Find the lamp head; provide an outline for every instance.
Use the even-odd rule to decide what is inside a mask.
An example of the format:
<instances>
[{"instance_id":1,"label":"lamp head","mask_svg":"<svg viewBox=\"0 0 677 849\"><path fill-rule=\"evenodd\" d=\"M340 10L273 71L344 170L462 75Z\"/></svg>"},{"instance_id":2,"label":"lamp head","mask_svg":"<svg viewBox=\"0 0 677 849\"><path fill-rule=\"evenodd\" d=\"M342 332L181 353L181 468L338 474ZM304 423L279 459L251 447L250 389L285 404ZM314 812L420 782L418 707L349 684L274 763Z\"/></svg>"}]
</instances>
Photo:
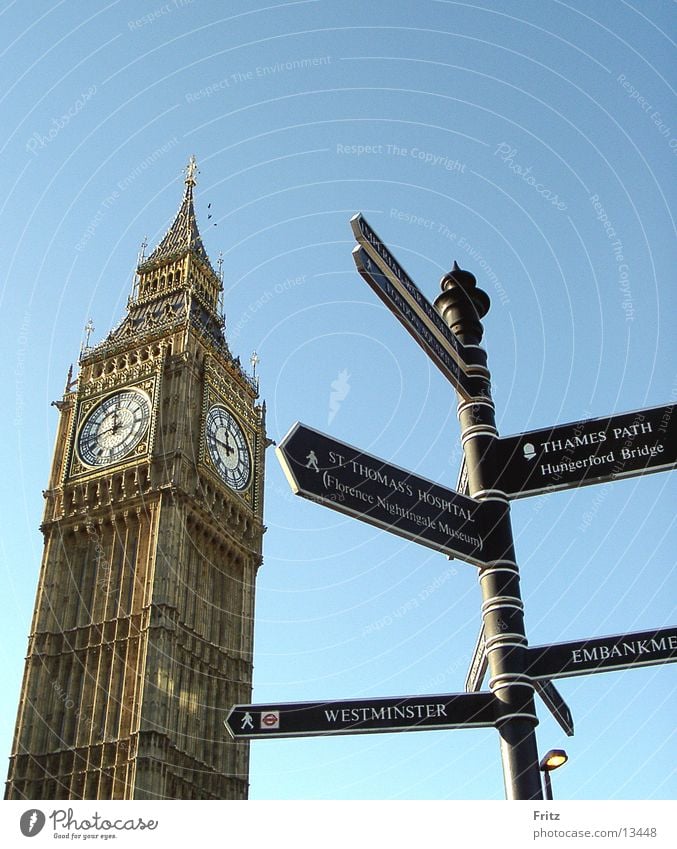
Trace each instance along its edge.
<instances>
[{"instance_id":1,"label":"lamp head","mask_svg":"<svg viewBox=\"0 0 677 849\"><path fill-rule=\"evenodd\" d=\"M568 756L564 749L553 749L548 751L539 764L539 769L542 771L551 771L558 768L567 762Z\"/></svg>"}]
</instances>

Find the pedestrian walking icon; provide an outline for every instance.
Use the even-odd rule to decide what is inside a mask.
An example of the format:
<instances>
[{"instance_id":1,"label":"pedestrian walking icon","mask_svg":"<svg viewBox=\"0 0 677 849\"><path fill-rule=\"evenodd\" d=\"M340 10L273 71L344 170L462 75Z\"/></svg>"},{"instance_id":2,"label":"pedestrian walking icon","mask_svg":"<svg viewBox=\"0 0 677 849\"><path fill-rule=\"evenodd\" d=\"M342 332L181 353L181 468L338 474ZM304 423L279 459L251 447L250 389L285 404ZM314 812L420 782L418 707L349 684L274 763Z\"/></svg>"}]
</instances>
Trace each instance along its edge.
<instances>
[{"instance_id":1,"label":"pedestrian walking icon","mask_svg":"<svg viewBox=\"0 0 677 849\"><path fill-rule=\"evenodd\" d=\"M242 719L241 727L241 731L247 728L252 729L254 728L252 717L250 713L247 711Z\"/></svg>"},{"instance_id":2,"label":"pedestrian walking icon","mask_svg":"<svg viewBox=\"0 0 677 849\"><path fill-rule=\"evenodd\" d=\"M309 468L319 473L318 460L317 456L313 450L311 450L306 458L308 461L305 468Z\"/></svg>"}]
</instances>

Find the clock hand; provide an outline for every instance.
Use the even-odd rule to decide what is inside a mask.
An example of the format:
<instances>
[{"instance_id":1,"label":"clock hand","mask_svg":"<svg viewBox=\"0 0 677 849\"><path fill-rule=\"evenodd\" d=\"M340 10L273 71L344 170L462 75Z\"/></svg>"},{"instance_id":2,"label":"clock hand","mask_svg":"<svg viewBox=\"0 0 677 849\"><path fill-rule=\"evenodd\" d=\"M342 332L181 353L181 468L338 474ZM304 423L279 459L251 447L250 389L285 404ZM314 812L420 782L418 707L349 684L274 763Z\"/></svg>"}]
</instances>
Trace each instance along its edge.
<instances>
[{"instance_id":1,"label":"clock hand","mask_svg":"<svg viewBox=\"0 0 677 849\"><path fill-rule=\"evenodd\" d=\"M100 437L105 436L110 433L114 433L115 429L115 427L113 426L106 429L107 430L98 431L95 435L95 440L98 440Z\"/></svg>"},{"instance_id":2,"label":"clock hand","mask_svg":"<svg viewBox=\"0 0 677 849\"><path fill-rule=\"evenodd\" d=\"M229 455L233 453L235 449L231 446L229 442L226 433L226 442L224 442L217 437L214 437L215 441L224 447L227 454Z\"/></svg>"},{"instance_id":3,"label":"clock hand","mask_svg":"<svg viewBox=\"0 0 677 849\"><path fill-rule=\"evenodd\" d=\"M96 435L97 440L106 435L111 434L115 435L120 429L124 427L124 423L116 421L116 417L117 413L114 411L114 417L112 426L104 430L99 431Z\"/></svg>"}]
</instances>

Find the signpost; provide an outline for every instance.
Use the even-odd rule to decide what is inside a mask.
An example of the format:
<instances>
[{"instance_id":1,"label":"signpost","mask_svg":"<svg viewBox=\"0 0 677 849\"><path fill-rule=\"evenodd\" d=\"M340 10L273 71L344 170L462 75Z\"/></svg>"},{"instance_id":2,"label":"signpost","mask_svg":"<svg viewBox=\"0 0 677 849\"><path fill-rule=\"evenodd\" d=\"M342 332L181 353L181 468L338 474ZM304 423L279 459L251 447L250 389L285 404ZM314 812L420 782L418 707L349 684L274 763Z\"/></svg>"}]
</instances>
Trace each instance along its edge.
<instances>
[{"instance_id":1,"label":"signpost","mask_svg":"<svg viewBox=\"0 0 677 849\"><path fill-rule=\"evenodd\" d=\"M261 705L234 705L224 723L232 737L248 739L494 726L499 733L507 799L542 799L535 732L534 688L568 736L574 733L572 714L550 679L677 661L677 627L528 648L518 566L515 556L508 500L677 467L677 418L674 404L551 427L499 439L485 353L481 347L482 319L489 309L489 295L477 288L474 276L456 266L441 279L442 292L432 306L361 214L350 219L358 244L352 253L359 273L456 389L464 458L455 492L297 422L275 450L295 494L480 567L483 620L462 694ZM491 692L480 691L488 667Z\"/></svg>"},{"instance_id":2,"label":"signpost","mask_svg":"<svg viewBox=\"0 0 677 849\"><path fill-rule=\"evenodd\" d=\"M495 697L488 692L473 694L434 695L369 699L356 699L340 701L287 703L264 705L234 705L224 723L233 738L273 738L338 735L383 732L429 730L493 726L497 718Z\"/></svg>"},{"instance_id":3,"label":"signpost","mask_svg":"<svg viewBox=\"0 0 677 849\"><path fill-rule=\"evenodd\" d=\"M497 486L511 498L519 498L552 491L666 470L677 467L677 405L665 405L621 414L566 424L499 439L495 443L495 459L500 472Z\"/></svg>"},{"instance_id":4,"label":"signpost","mask_svg":"<svg viewBox=\"0 0 677 849\"><path fill-rule=\"evenodd\" d=\"M573 736L574 732L573 719L570 709L550 680L545 679L533 681L536 691L562 728L568 736ZM485 626L482 622L465 682L465 691L469 693L480 692L488 667L488 660L485 647Z\"/></svg>"},{"instance_id":5,"label":"signpost","mask_svg":"<svg viewBox=\"0 0 677 849\"><path fill-rule=\"evenodd\" d=\"M454 557L482 566L491 558L491 531L496 510L492 503L482 503L416 475L297 422L277 447L276 452L292 488L296 494Z\"/></svg>"},{"instance_id":6,"label":"signpost","mask_svg":"<svg viewBox=\"0 0 677 849\"><path fill-rule=\"evenodd\" d=\"M677 627L645 631L528 648L527 674L534 679L546 679L566 677L589 673L610 671L677 661Z\"/></svg>"}]
</instances>

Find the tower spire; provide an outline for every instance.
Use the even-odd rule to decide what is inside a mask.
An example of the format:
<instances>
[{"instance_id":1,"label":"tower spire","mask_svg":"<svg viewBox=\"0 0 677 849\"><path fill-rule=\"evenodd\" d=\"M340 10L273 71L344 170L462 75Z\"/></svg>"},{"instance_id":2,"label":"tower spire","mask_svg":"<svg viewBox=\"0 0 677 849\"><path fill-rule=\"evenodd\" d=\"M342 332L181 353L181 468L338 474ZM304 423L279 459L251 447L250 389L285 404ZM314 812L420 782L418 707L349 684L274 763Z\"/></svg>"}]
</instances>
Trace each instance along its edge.
<instances>
[{"instance_id":1,"label":"tower spire","mask_svg":"<svg viewBox=\"0 0 677 849\"><path fill-rule=\"evenodd\" d=\"M196 176L199 171L196 160L195 155L191 154L185 170L186 177L184 182L186 187L185 193L185 197L190 195L191 209L192 207L192 193L193 189L196 184ZM197 224L194 229L189 216L186 222L186 239L188 248L190 249L195 232L199 239L199 232L197 232Z\"/></svg>"},{"instance_id":2,"label":"tower spire","mask_svg":"<svg viewBox=\"0 0 677 849\"><path fill-rule=\"evenodd\" d=\"M145 251L146 240L139 255L132 293L127 305L128 315L103 343L109 348L114 344L128 344L130 334L143 335L186 322L203 334L214 344L227 350L224 334L222 264L218 264L219 274L214 270L204 247L197 223L193 202L193 193L199 171L195 156L191 156L183 170L184 190L179 209L169 229L148 256Z\"/></svg>"},{"instance_id":3,"label":"tower spire","mask_svg":"<svg viewBox=\"0 0 677 849\"><path fill-rule=\"evenodd\" d=\"M139 268L171 259L182 253L191 252L211 269L211 265L198 228L193 203L193 189L196 184L196 176L199 172L195 156L192 154L184 171L185 175L185 190L180 208L171 226L153 252L140 264Z\"/></svg>"}]
</instances>

